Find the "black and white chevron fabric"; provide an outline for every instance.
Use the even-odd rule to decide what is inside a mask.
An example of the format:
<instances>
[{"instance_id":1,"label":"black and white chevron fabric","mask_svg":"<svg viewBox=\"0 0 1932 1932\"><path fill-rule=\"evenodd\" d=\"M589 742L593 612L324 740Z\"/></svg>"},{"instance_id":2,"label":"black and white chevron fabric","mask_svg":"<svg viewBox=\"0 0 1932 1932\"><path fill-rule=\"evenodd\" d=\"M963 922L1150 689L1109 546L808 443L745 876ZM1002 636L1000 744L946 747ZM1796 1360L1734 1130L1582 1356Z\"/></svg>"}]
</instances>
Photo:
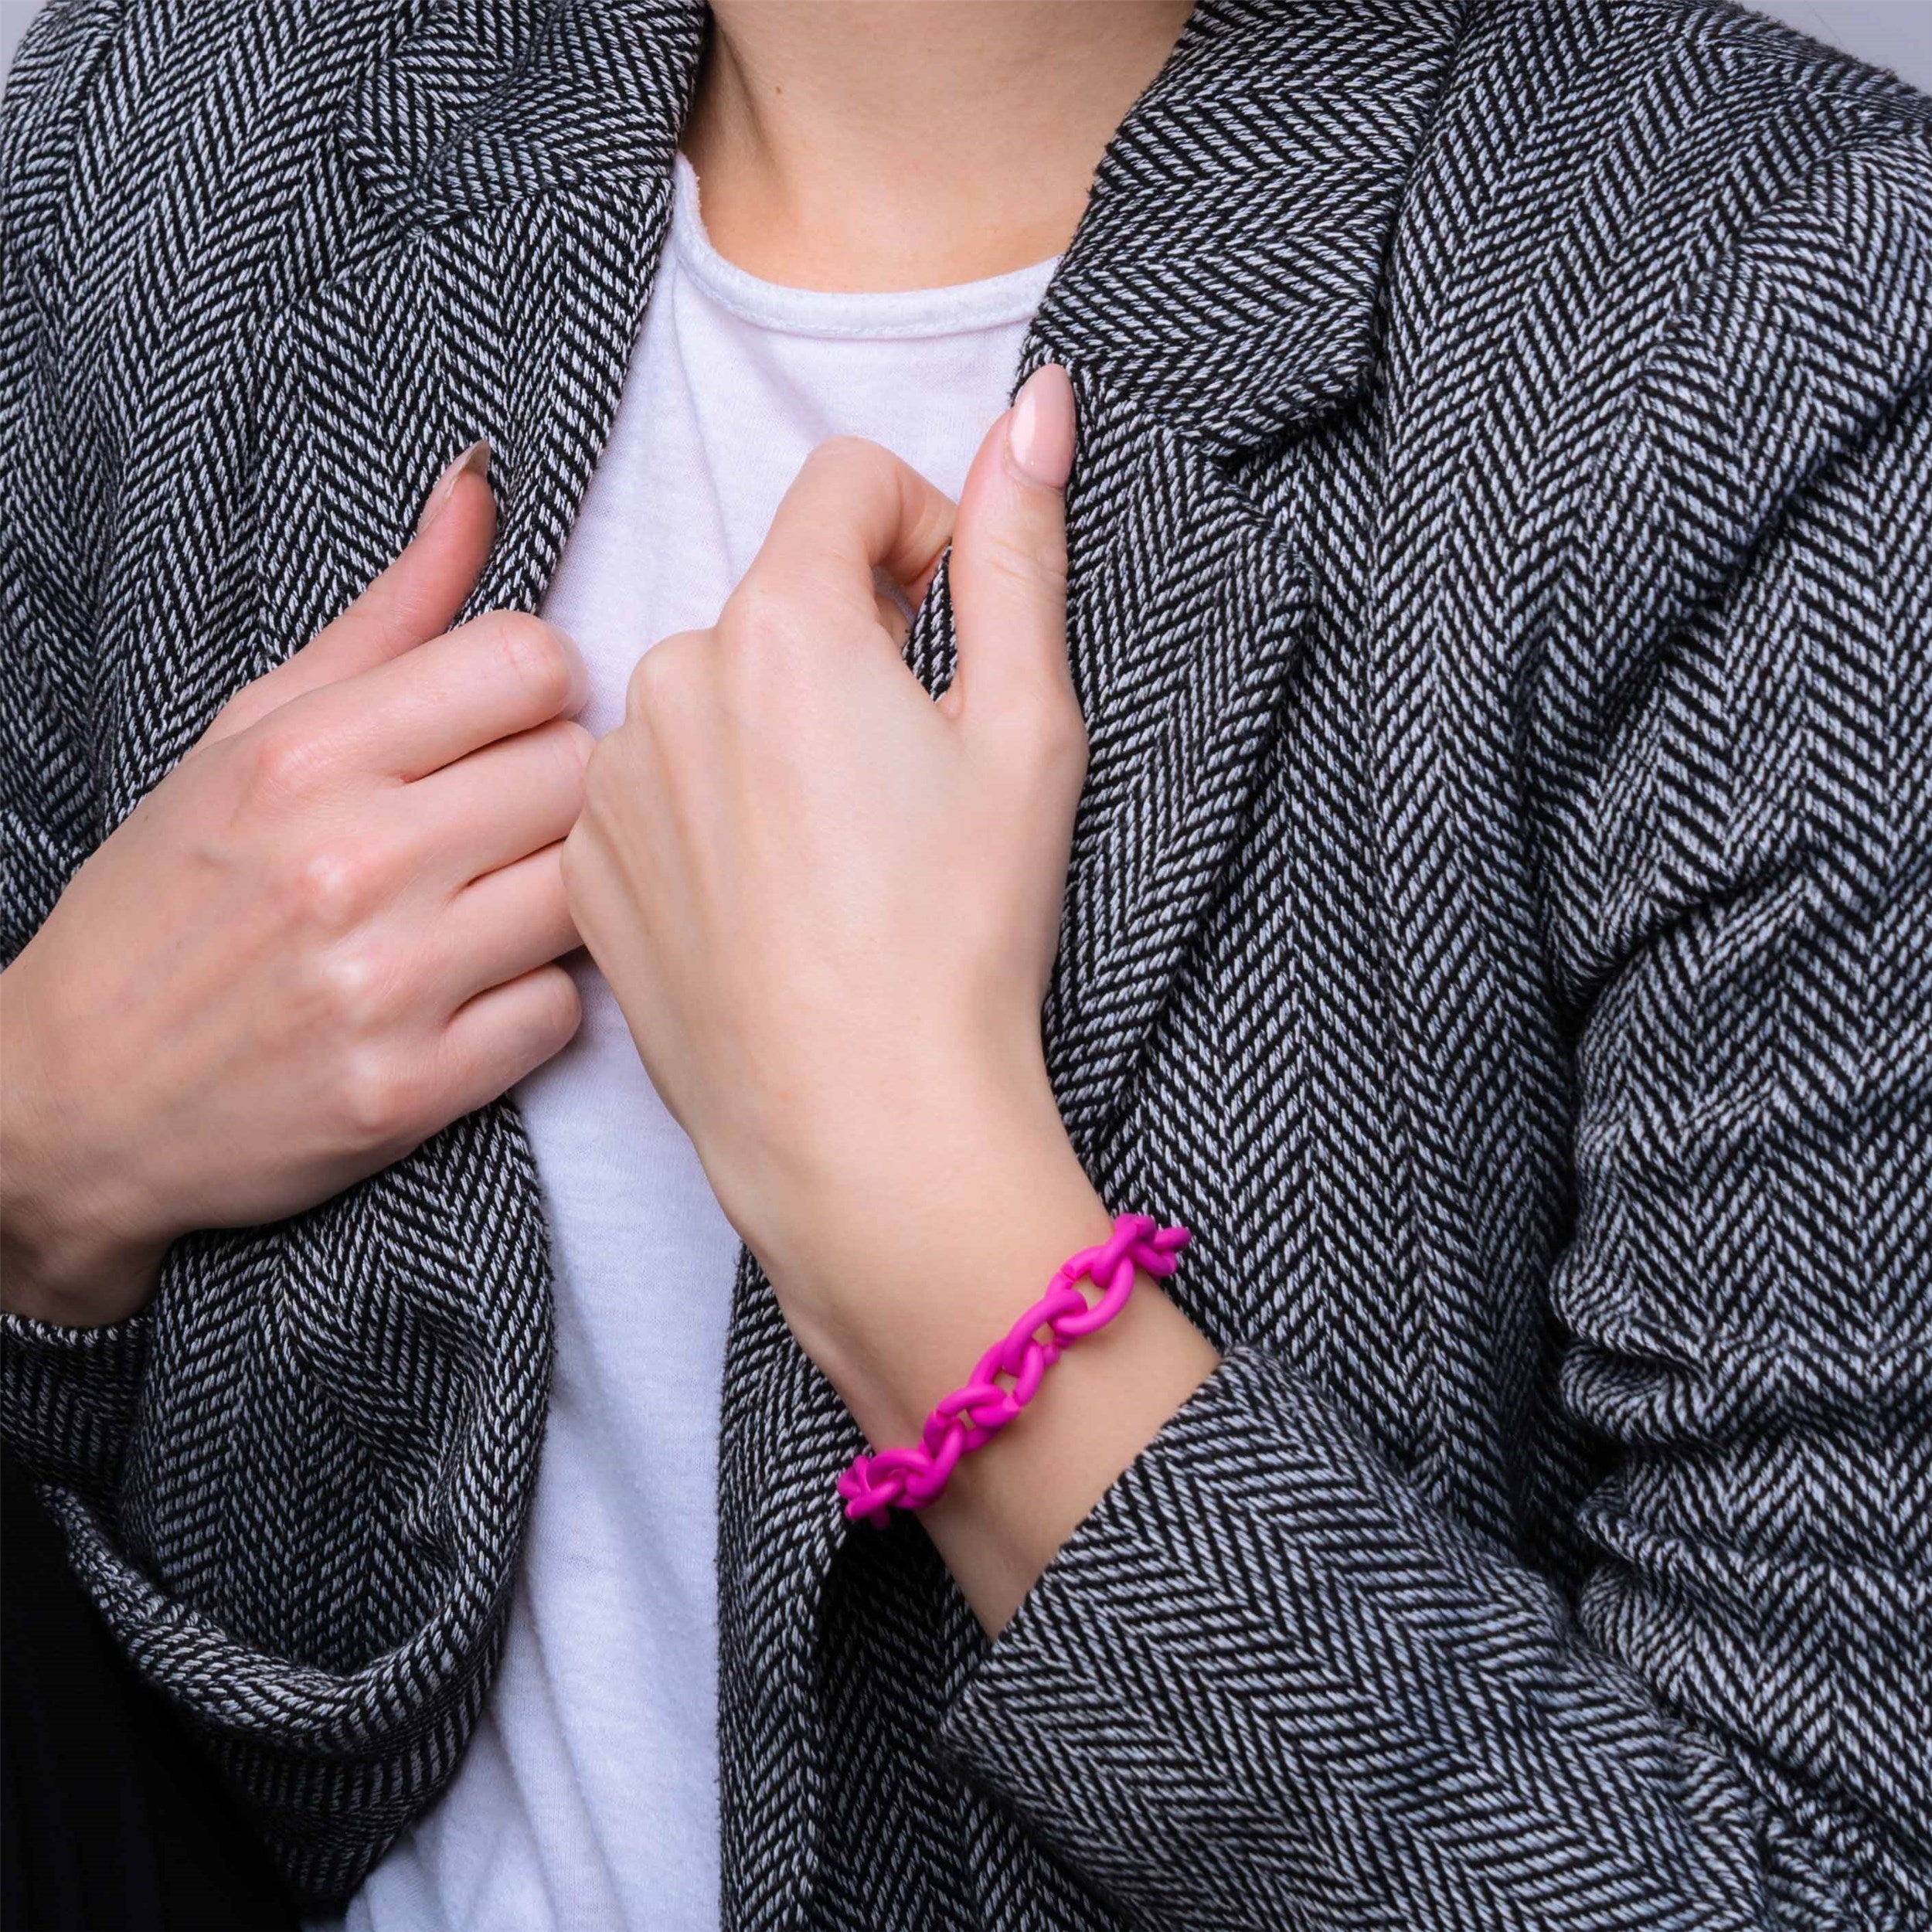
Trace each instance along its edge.
<instances>
[{"instance_id":1,"label":"black and white chevron fabric","mask_svg":"<svg viewBox=\"0 0 1932 1932\"><path fill-rule=\"evenodd\" d=\"M996 1930L1932 1927L1932 103L1713 0L1203 0L1170 64L1118 134L1026 351L1073 371L1083 437L1071 502L1073 658L1094 743L1047 1036L1070 1129L1107 1197L1197 1230L1175 1292L1228 1359L1077 1532L1001 1640L986 1645L915 1523L846 1535L832 1481L856 1435L749 1264L739 1281L723 1396L719 1566L725 1887L734 1927ZM503 533L479 603L539 599L611 419L668 216L667 172L705 26L692 0L55 0L29 35L0 121L0 562L9 951L26 940L83 855L189 746L228 692L302 642L398 548L438 465L478 434L495 444ZM185 1713L308 1895L339 1900L450 1777L491 1679L541 1440L550 1339L541 1196L514 1110L499 1104L311 1215L179 1246L152 1308L122 1329L77 1336L9 1325L5 1427L47 1485L81 1576L132 1657ZM911 647L935 684L951 664L943 582Z\"/></svg>"}]
</instances>

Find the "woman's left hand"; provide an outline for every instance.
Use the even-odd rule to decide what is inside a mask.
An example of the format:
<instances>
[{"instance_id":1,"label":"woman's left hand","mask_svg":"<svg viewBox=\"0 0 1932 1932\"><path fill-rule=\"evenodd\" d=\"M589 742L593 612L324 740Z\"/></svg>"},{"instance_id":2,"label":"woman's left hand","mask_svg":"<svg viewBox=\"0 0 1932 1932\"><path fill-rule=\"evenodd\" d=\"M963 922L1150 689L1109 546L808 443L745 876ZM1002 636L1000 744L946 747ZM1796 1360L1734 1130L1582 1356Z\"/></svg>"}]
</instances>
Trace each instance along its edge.
<instances>
[{"instance_id":1,"label":"woman's left hand","mask_svg":"<svg viewBox=\"0 0 1932 1932\"><path fill-rule=\"evenodd\" d=\"M690 1134L722 1206L768 1273L791 1326L876 1443L913 1437L928 1408L1034 1298L1069 1252L1105 1236L1111 1221L1068 1144L1044 1070L1039 1014L1054 953L1087 742L1066 651L1063 487L1072 457L1073 400L1063 369L1039 371L982 444L957 507L885 451L850 440L821 447L792 485L756 560L712 629L668 638L639 662L623 723L594 753L563 870L576 923L617 995L658 1092ZM959 660L953 687L935 704L903 661L903 621L881 579L917 600L948 540Z\"/></svg>"}]
</instances>

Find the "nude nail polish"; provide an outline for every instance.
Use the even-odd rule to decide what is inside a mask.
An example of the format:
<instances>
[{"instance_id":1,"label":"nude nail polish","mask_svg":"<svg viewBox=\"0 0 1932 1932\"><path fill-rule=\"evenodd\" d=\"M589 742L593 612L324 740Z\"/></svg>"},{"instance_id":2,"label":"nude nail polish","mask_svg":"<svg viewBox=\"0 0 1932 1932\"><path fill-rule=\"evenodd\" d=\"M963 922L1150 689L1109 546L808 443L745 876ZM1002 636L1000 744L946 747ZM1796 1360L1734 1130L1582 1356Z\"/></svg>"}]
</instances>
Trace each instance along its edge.
<instances>
[{"instance_id":1,"label":"nude nail polish","mask_svg":"<svg viewBox=\"0 0 1932 1932\"><path fill-rule=\"evenodd\" d=\"M1036 371L1022 386L1008 418L1008 448L1015 466L1032 482L1053 490L1063 489L1070 471L1074 441L1075 412L1070 381L1063 367L1049 362Z\"/></svg>"},{"instance_id":2,"label":"nude nail polish","mask_svg":"<svg viewBox=\"0 0 1932 1932\"><path fill-rule=\"evenodd\" d=\"M419 537L424 534L453 494L459 478L468 471L488 477L492 450L487 440L478 440L451 461L441 472L420 512L415 534Z\"/></svg>"}]
</instances>

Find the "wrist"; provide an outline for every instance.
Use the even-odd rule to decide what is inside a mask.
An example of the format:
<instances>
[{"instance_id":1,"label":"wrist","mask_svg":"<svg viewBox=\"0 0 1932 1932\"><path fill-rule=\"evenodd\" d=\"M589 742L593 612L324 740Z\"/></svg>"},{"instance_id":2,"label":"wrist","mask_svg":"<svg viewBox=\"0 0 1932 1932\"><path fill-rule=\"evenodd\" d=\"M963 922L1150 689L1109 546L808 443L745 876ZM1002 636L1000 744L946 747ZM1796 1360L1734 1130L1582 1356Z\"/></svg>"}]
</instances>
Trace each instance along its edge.
<instances>
[{"instance_id":1,"label":"wrist","mask_svg":"<svg viewBox=\"0 0 1932 1932\"><path fill-rule=\"evenodd\" d=\"M1143 1276L1115 1321L1065 1351L1027 1408L981 1450L961 1458L944 1495L920 1513L924 1526L984 1627L995 1634L1004 1628L1051 1560L1160 1430L1218 1366L1219 1354L1156 1282Z\"/></svg>"},{"instance_id":2,"label":"wrist","mask_svg":"<svg viewBox=\"0 0 1932 1932\"><path fill-rule=\"evenodd\" d=\"M1217 1366L1219 1353L1164 1291L1160 1280L1172 1264L1149 1263L1124 1301L1111 1301L1100 1328L1066 1335L1032 1398L953 1465L943 1494L920 1509L920 1519L984 1627L995 1634L1004 1627L1047 1564L1123 1472ZM1015 1318L1032 1306L1071 1254L1103 1246L1113 1223L1088 1189L1090 1207L1079 1209L1070 1194L1064 1224L1039 1196L1004 1226L1005 1259L974 1264L985 1271L957 1291L934 1298L923 1317L897 1329L887 1343L842 1359L831 1372L875 1451L915 1447L940 1398L967 1382L988 1348L1013 1334Z\"/></svg>"},{"instance_id":3,"label":"wrist","mask_svg":"<svg viewBox=\"0 0 1932 1932\"><path fill-rule=\"evenodd\" d=\"M986 1185L923 1209L918 1219L927 1238L896 1263L885 1262L872 1281L893 1283L897 1291L869 1296L841 1315L824 1348L822 1366L876 1448L915 1440L937 1401L964 1381L987 1348L1039 1298L1067 1256L1106 1240L1112 1218L1075 1162L1070 1173L1053 1172L1045 1165L998 1185Z\"/></svg>"},{"instance_id":4,"label":"wrist","mask_svg":"<svg viewBox=\"0 0 1932 1932\"><path fill-rule=\"evenodd\" d=\"M964 1077L917 1086L918 1104L869 1121L864 1133L794 1176L782 1192L797 1207L768 1214L747 1236L772 1281L795 1334L876 1441L916 1433L932 1402L959 1380L992 1337L1034 1299L1068 1253L1107 1238L1111 1219L1073 1152L1043 1073L1035 1089L1019 1083L978 1083Z\"/></svg>"},{"instance_id":5,"label":"wrist","mask_svg":"<svg viewBox=\"0 0 1932 1932\"><path fill-rule=\"evenodd\" d=\"M151 1292L169 1237L135 1230L131 1216L115 1210L85 1172L89 1163L77 1160L36 1042L36 1030L21 1009L17 966L0 978L0 1303L10 1312L62 1327L96 1327L122 1319L142 1305Z\"/></svg>"}]
</instances>

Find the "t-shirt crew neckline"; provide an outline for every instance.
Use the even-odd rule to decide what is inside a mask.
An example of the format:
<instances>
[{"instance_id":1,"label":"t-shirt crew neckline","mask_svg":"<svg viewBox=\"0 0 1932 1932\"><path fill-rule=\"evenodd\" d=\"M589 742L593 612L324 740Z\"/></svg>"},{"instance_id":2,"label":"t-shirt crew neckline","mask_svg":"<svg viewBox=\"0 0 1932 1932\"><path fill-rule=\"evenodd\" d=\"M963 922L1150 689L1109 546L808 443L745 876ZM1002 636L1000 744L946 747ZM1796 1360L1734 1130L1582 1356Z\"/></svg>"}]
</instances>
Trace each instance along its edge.
<instances>
[{"instance_id":1,"label":"t-shirt crew neckline","mask_svg":"<svg viewBox=\"0 0 1932 1932\"><path fill-rule=\"evenodd\" d=\"M1033 315L1060 259L1056 257L998 276L941 287L883 291L833 291L798 288L766 281L725 260L712 243L699 212L699 182L691 162L680 152L675 163L677 204L670 242L681 268L717 304L751 325L792 335L841 339L888 338L901 340L961 333L1024 322Z\"/></svg>"}]
</instances>

